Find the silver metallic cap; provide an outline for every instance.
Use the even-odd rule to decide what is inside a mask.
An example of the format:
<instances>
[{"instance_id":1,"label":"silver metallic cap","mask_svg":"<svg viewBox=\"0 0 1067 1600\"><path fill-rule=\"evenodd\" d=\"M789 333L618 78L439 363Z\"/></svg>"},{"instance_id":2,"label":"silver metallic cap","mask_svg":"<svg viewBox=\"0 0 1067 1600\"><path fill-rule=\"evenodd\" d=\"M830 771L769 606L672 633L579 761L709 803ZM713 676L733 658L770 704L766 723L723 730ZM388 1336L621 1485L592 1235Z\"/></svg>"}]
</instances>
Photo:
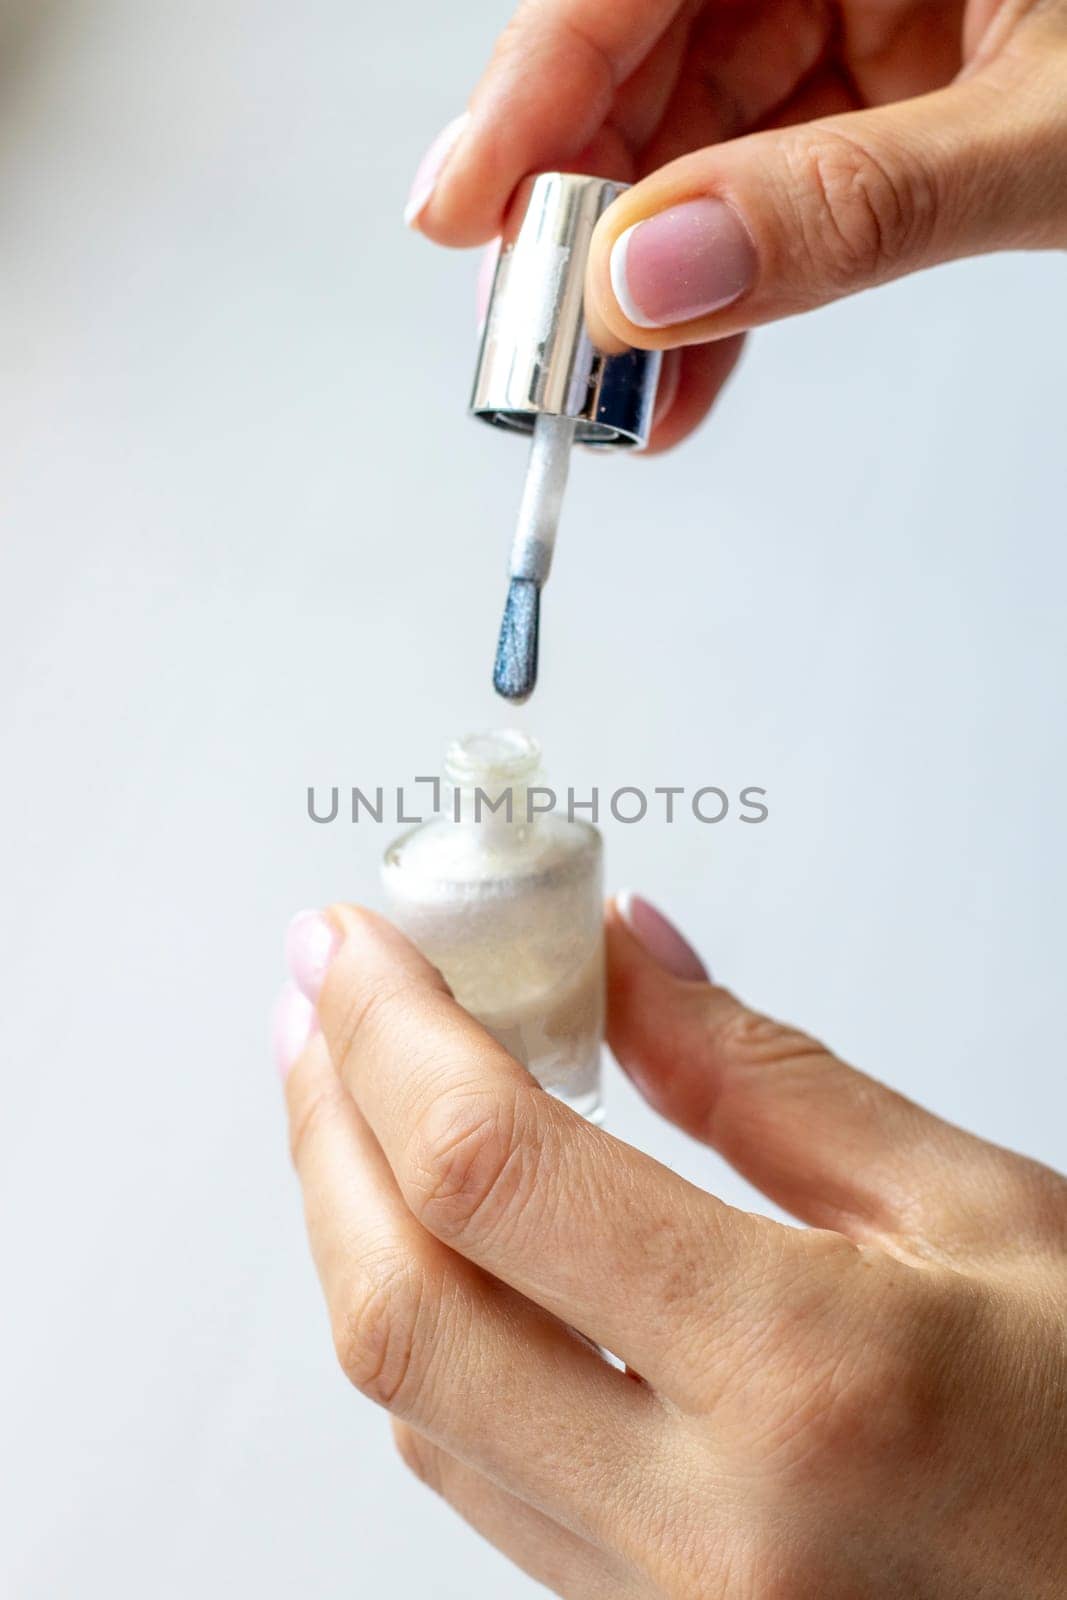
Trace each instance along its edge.
<instances>
[{"instance_id":1,"label":"silver metallic cap","mask_svg":"<svg viewBox=\"0 0 1067 1600\"><path fill-rule=\"evenodd\" d=\"M490 296L470 405L472 413L495 425L529 434L539 414L575 418L575 442L597 447L642 446L648 441L660 364L660 353L631 350L608 357L594 348L586 330L583 307L585 274L591 238L599 216L628 185L578 174L550 173L528 180L514 207L511 235L504 237Z\"/></svg>"}]
</instances>

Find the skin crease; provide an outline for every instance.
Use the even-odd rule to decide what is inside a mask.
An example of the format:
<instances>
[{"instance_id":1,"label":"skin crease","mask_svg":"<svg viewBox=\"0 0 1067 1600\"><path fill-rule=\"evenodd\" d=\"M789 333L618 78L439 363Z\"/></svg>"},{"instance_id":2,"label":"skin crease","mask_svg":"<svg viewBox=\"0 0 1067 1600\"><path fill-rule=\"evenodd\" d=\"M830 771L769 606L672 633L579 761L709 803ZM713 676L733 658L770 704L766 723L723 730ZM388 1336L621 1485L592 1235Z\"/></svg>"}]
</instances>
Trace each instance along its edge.
<instances>
[{"instance_id":1,"label":"skin crease","mask_svg":"<svg viewBox=\"0 0 1067 1600\"><path fill-rule=\"evenodd\" d=\"M714 983L675 976L649 953L613 905L607 912L608 1039L618 1060L658 1111L715 1149L809 1227L797 1230L727 1206L556 1102L454 1002L439 974L381 917L338 905L328 912L336 949L317 995L318 1025L285 1079L292 1150L341 1366L357 1388L393 1413L397 1446L410 1468L518 1565L568 1600L1052 1600L1066 1592L1067 1519L1062 1515L1067 1426L1067 1179L954 1128L843 1064L812 1039L752 1012ZM619 1353L626 1373L602 1360L597 1344Z\"/></svg>"},{"instance_id":2,"label":"skin crease","mask_svg":"<svg viewBox=\"0 0 1067 1600\"><path fill-rule=\"evenodd\" d=\"M996 249L1067 247L1067 0L937 1L812 0L524 0L470 100L471 119L415 223L428 239L466 247L498 235L517 183L529 172L560 167L637 181L600 220L590 260L586 299L589 327L602 348L642 347L680 350L672 404L657 417L651 449L667 449L697 426L731 372L744 331L949 259ZM628 227L677 203L708 196L727 201L742 218L757 251L756 281L740 299L711 315L668 328L644 329L628 321L611 290L610 247ZM714 359L709 341L725 342Z\"/></svg>"}]
</instances>

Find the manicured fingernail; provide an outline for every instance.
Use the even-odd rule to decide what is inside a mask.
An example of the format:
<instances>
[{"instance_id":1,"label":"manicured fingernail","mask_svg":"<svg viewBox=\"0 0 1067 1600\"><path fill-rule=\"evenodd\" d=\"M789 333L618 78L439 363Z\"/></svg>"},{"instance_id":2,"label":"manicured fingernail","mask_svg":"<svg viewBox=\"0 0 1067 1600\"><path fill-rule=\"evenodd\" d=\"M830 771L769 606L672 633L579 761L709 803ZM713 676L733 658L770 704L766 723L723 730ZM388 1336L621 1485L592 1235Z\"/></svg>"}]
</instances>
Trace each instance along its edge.
<instances>
[{"instance_id":1,"label":"manicured fingernail","mask_svg":"<svg viewBox=\"0 0 1067 1600\"><path fill-rule=\"evenodd\" d=\"M753 283L756 270L756 252L747 228L730 205L718 199L700 199L679 204L628 228L614 243L610 259L610 278L616 298L626 317L637 326L652 328L682 323L721 309L739 298Z\"/></svg>"},{"instance_id":2,"label":"manicured fingernail","mask_svg":"<svg viewBox=\"0 0 1067 1600\"><path fill-rule=\"evenodd\" d=\"M410 227L414 226L428 203L443 169L454 150L469 121L469 112L464 112L446 125L434 140L418 165L404 212L404 223Z\"/></svg>"},{"instance_id":3,"label":"manicured fingernail","mask_svg":"<svg viewBox=\"0 0 1067 1600\"><path fill-rule=\"evenodd\" d=\"M292 978L307 998L313 1002L317 1000L327 972L340 944L340 936L331 922L317 910L306 910L298 913L289 924L285 937L285 960Z\"/></svg>"},{"instance_id":4,"label":"manicured fingernail","mask_svg":"<svg viewBox=\"0 0 1067 1600\"><path fill-rule=\"evenodd\" d=\"M624 891L615 896L616 908L634 936L655 961L677 978L689 980L708 980L710 976L704 964L688 942L667 918L648 902L631 891Z\"/></svg>"},{"instance_id":5,"label":"manicured fingernail","mask_svg":"<svg viewBox=\"0 0 1067 1600\"><path fill-rule=\"evenodd\" d=\"M275 1004L272 1023L273 1046L278 1070L283 1083L318 1027L314 1004L291 982L284 985Z\"/></svg>"}]
</instances>

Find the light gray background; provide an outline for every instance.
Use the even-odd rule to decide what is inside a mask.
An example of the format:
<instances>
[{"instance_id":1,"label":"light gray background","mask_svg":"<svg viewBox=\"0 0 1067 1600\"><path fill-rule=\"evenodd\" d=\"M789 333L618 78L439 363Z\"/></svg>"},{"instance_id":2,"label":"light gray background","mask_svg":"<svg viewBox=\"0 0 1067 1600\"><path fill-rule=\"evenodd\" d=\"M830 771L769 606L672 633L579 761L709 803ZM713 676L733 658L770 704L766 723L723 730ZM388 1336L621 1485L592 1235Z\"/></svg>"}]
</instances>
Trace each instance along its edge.
<instances>
[{"instance_id":1,"label":"light gray background","mask_svg":"<svg viewBox=\"0 0 1067 1600\"><path fill-rule=\"evenodd\" d=\"M4 524L0 640L5 1097L0 1592L28 1600L404 1595L520 1597L535 1590L405 1475L388 1446L386 1423L336 1373L286 1156L267 1026L286 918L300 906L373 894L384 830L309 824L304 786L398 781L433 768L446 734L500 721L486 682L524 451L466 420L474 260L433 250L399 225L406 184L424 142L460 107L507 3L375 7L332 0L6 0L0 33L0 487ZM1064 547L1063 258L1017 256L955 266L761 334L707 432L669 459L577 462L548 603L543 686L527 715L560 782L764 784L773 810L767 825L608 827L610 882L640 887L674 913L724 979L955 1120L1067 1166L1062 1058ZM613 1128L734 1201L755 1202L718 1160L660 1125L611 1072Z\"/></svg>"}]
</instances>

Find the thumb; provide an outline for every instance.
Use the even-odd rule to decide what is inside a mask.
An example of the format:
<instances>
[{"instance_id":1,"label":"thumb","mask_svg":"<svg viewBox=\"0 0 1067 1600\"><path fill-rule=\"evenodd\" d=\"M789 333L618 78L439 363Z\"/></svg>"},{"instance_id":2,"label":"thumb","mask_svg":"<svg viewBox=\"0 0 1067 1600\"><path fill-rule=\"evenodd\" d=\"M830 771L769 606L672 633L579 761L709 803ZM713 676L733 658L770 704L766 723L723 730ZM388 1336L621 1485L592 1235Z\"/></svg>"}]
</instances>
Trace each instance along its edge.
<instances>
[{"instance_id":1,"label":"thumb","mask_svg":"<svg viewBox=\"0 0 1067 1600\"><path fill-rule=\"evenodd\" d=\"M694 152L664 167L622 195L602 218L594 241L587 290L587 313L593 337L608 350L624 344L655 349L697 343L808 309L938 262L997 249L1067 244L1067 204L1062 176L1067 157L1067 87L1046 80L1064 72L1063 50L1026 62L1027 73L987 70L936 92L896 104L759 133Z\"/></svg>"},{"instance_id":2,"label":"thumb","mask_svg":"<svg viewBox=\"0 0 1067 1600\"><path fill-rule=\"evenodd\" d=\"M635 895L623 894L607 910L608 1042L619 1063L654 1107L693 1136L711 1145L765 1194L806 1222L884 1244L906 1240L906 1249L976 1258L995 1250L1001 1236L989 1227L992 1214L1011 1220L1016 1240L1031 1230L1041 1233L1042 1168L961 1131L842 1062L822 1045L797 1030L759 1015L707 979L693 950L659 912Z\"/></svg>"}]
</instances>

